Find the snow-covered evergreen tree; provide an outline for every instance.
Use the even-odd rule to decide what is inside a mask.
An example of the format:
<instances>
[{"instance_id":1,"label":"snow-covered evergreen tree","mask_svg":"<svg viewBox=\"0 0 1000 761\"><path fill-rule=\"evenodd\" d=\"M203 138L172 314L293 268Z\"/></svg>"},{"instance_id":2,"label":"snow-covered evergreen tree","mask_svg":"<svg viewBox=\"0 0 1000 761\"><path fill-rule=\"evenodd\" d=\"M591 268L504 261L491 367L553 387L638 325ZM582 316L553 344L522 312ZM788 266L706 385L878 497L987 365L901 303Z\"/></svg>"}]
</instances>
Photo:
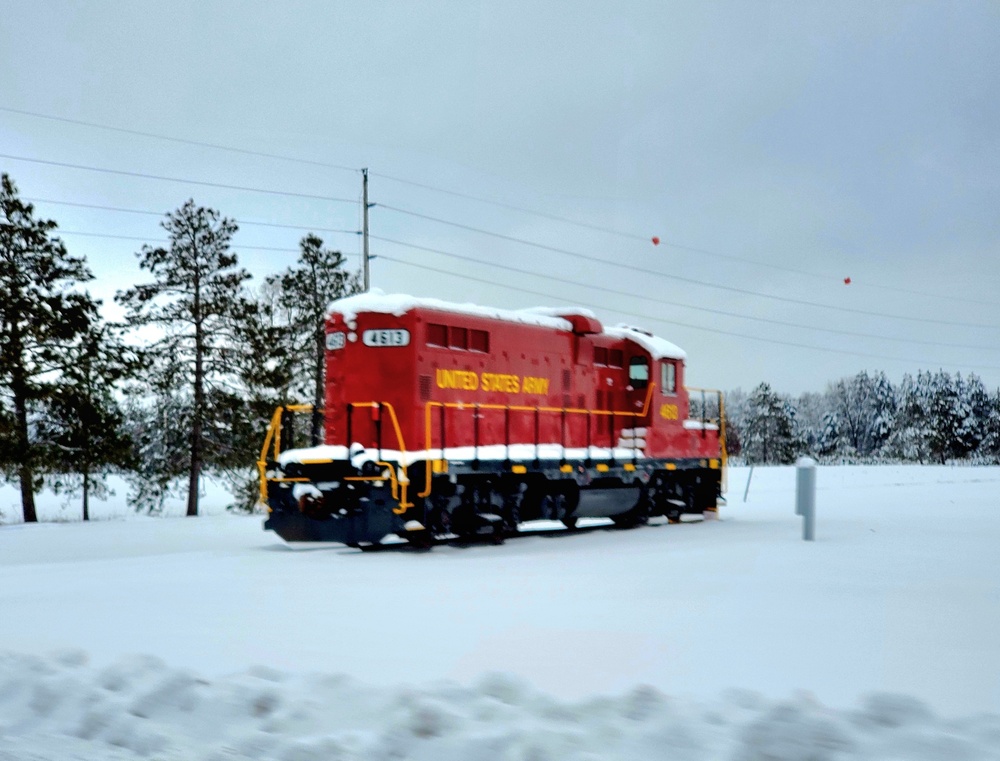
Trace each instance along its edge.
<instances>
[{"instance_id":1,"label":"snow-covered evergreen tree","mask_svg":"<svg viewBox=\"0 0 1000 761\"><path fill-rule=\"evenodd\" d=\"M58 227L54 221L35 219L33 205L22 202L14 183L6 173L0 176L0 392L0 404L6 405L0 431L7 439L0 450L7 457L6 470L13 472L20 484L23 517L26 522L37 521L34 499L39 463L38 441L28 422L32 409L49 396L55 380L68 364L67 349L97 318L98 302L76 288L79 284L91 280L92 276L83 259L69 255L62 241L52 233Z\"/></svg>"},{"instance_id":2,"label":"snow-covered evergreen tree","mask_svg":"<svg viewBox=\"0 0 1000 761\"><path fill-rule=\"evenodd\" d=\"M189 392L177 387L175 380L146 376L142 382L133 385L126 394L125 415L128 435L133 445L133 469L128 476L131 487L129 502L139 511L156 513L160 511L172 483L189 473L191 417L193 406Z\"/></svg>"},{"instance_id":3,"label":"snow-covered evergreen tree","mask_svg":"<svg viewBox=\"0 0 1000 761\"><path fill-rule=\"evenodd\" d=\"M131 443L124 429L124 413L115 392L115 385L137 369L136 354L124 345L116 329L106 324L95 323L65 350L67 362L47 399L37 420L36 429L40 442L46 449L47 476L57 490L81 492L83 520L89 520L89 502L91 493L101 496L106 493L105 478L112 469L127 467L131 460Z\"/></svg>"},{"instance_id":4,"label":"snow-covered evergreen tree","mask_svg":"<svg viewBox=\"0 0 1000 761\"><path fill-rule=\"evenodd\" d=\"M800 395L794 405L795 414L793 419L795 426L796 437L801 443L804 451L816 454L822 449L823 434L825 430L826 400L823 394L807 392Z\"/></svg>"},{"instance_id":5,"label":"snow-covered evergreen tree","mask_svg":"<svg viewBox=\"0 0 1000 761\"><path fill-rule=\"evenodd\" d=\"M958 387L951 375L944 371L939 371L931 376L927 401L928 433L928 447L932 458L942 464L957 454L958 436L962 420L962 412Z\"/></svg>"},{"instance_id":6,"label":"snow-covered evergreen tree","mask_svg":"<svg viewBox=\"0 0 1000 761\"><path fill-rule=\"evenodd\" d=\"M312 419L311 440L314 445L320 443L322 436L322 418L319 413L324 403L325 359L325 319L328 306L333 300L358 291L358 277L343 269L346 261L342 253L324 247L322 239L312 233L300 240L300 255L297 264L282 273L268 278L267 282L278 287L277 313L285 322L280 348L288 357L292 392L313 405L315 411Z\"/></svg>"},{"instance_id":7,"label":"snow-covered evergreen tree","mask_svg":"<svg viewBox=\"0 0 1000 761\"><path fill-rule=\"evenodd\" d=\"M820 432L818 436L816 450L817 454L824 456L830 456L836 454L841 438L838 413L832 411L828 411L823 414Z\"/></svg>"},{"instance_id":8,"label":"snow-covered evergreen tree","mask_svg":"<svg viewBox=\"0 0 1000 761\"><path fill-rule=\"evenodd\" d=\"M955 381L957 396L956 414L959 419L955 441L952 447L952 454L956 457L965 458L978 453L986 435L991 409L990 397L980 378L973 373L964 379L959 373Z\"/></svg>"},{"instance_id":9,"label":"snow-covered evergreen tree","mask_svg":"<svg viewBox=\"0 0 1000 761\"><path fill-rule=\"evenodd\" d=\"M864 457L879 453L889 437L897 405L895 391L883 372L879 372L872 376L863 371L852 378L839 380L829 388L828 395L832 406L830 420L831 426L827 429L824 449ZM836 446L832 449L833 442L830 438L836 430Z\"/></svg>"},{"instance_id":10,"label":"snow-covered evergreen tree","mask_svg":"<svg viewBox=\"0 0 1000 761\"><path fill-rule=\"evenodd\" d=\"M985 419L983 425L983 435L979 449L979 455L989 462L1000 463L1000 388L988 396Z\"/></svg>"},{"instance_id":11,"label":"snow-covered evergreen tree","mask_svg":"<svg viewBox=\"0 0 1000 761\"><path fill-rule=\"evenodd\" d=\"M188 414L177 416L190 424L187 435L188 516L198 514L199 482L203 469L213 464L212 442L225 441L226 430L218 430L221 421L228 416L225 407L233 386L231 354L240 350L233 337L233 312L240 303L242 285L251 275L238 266L238 257L229 247L237 225L214 210L199 206L191 199L161 222L171 239L168 248L144 246L139 253L140 267L153 275L153 281L118 294L119 301L128 308L128 322L135 327L155 326L161 333L147 350L151 380L171 382L164 390L167 396L153 405L154 410L166 405L189 404ZM163 475L174 472L169 467Z\"/></svg>"},{"instance_id":12,"label":"snow-covered evergreen tree","mask_svg":"<svg viewBox=\"0 0 1000 761\"><path fill-rule=\"evenodd\" d=\"M929 461L932 456L930 449L930 425L928 407L931 394L931 374L921 371L914 377L906 373L897 389L897 410L893 427L888 440L886 450L890 456L899 460L923 463Z\"/></svg>"},{"instance_id":13,"label":"snow-covered evergreen tree","mask_svg":"<svg viewBox=\"0 0 1000 761\"><path fill-rule=\"evenodd\" d=\"M775 393L767 383L762 383L748 396L742 439L743 453L749 463L758 464L784 464L793 462L801 444L796 440L793 421L794 409L790 403Z\"/></svg>"}]
</instances>

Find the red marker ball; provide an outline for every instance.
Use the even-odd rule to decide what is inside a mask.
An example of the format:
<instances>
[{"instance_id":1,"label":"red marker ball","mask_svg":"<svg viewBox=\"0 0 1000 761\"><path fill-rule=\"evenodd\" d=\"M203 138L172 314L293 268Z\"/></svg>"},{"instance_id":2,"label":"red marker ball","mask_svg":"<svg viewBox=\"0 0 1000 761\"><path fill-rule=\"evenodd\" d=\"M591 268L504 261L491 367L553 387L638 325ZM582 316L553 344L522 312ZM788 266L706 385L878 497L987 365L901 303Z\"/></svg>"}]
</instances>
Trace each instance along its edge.
<instances>
[{"instance_id":1,"label":"red marker ball","mask_svg":"<svg viewBox=\"0 0 1000 761\"><path fill-rule=\"evenodd\" d=\"M846 277L845 279L844 277L844 284L847 285L851 284L851 279L850 277Z\"/></svg>"},{"instance_id":2,"label":"red marker ball","mask_svg":"<svg viewBox=\"0 0 1000 761\"><path fill-rule=\"evenodd\" d=\"M656 236L653 236L651 240L654 245L659 245L660 241L660 238Z\"/></svg>"}]
</instances>

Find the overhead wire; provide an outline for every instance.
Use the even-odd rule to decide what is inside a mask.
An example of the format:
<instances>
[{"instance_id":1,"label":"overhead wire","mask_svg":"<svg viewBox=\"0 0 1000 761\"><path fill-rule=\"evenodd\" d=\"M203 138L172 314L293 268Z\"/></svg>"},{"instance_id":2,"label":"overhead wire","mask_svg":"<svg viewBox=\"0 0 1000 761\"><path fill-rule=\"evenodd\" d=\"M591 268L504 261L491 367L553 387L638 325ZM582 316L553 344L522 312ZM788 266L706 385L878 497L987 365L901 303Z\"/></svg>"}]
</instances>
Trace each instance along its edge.
<instances>
[{"instance_id":1,"label":"overhead wire","mask_svg":"<svg viewBox=\"0 0 1000 761\"><path fill-rule=\"evenodd\" d=\"M277 154L178 137L126 128L37 112L0 106L0 111L71 124L166 141L182 144L219 150L245 155L287 161L324 168L355 172L360 172L358 168L281 154Z\"/></svg>"},{"instance_id":2,"label":"overhead wire","mask_svg":"<svg viewBox=\"0 0 1000 761\"><path fill-rule=\"evenodd\" d=\"M44 165L139 178L232 190L332 202L337 202L353 204L357 202L352 199L269 189L225 184L182 178L164 176L145 173L75 164L0 153L0 158Z\"/></svg>"},{"instance_id":3,"label":"overhead wire","mask_svg":"<svg viewBox=\"0 0 1000 761\"><path fill-rule=\"evenodd\" d=\"M645 315L615 308L613 312L655 322L744 339L810 350L826 352L920 365L920 361L902 357L891 357L879 354L817 346L773 339L751 334L746 334ZM552 294L497 282L493 280L458 273L382 254L379 257L389 261L437 273L538 296L545 298L553 298ZM943 367L969 367L965 364L933 362L922 365L939 365ZM1000 370L1000 365L978 365L980 369Z\"/></svg>"},{"instance_id":4,"label":"overhead wire","mask_svg":"<svg viewBox=\"0 0 1000 761\"><path fill-rule=\"evenodd\" d=\"M518 274L541 278L546 280L629 298L635 298L664 306L674 306L712 314L800 329L804 329L833 334L911 344L971 349L982 351L1000 351L1000 346L988 346L903 338L814 326L754 316L703 306L670 300L649 297L604 286L585 283L544 273L535 272L495 262L486 262L471 256L445 251L439 248L415 244L383 236L369 235L371 239L444 256L451 258Z\"/></svg>"},{"instance_id":5,"label":"overhead wire","mask_svg":"<svg viewBox=\"0 0 1000 761\"><path fill-rule=\"evenodd\" d=\"M1000 329L1000 326L952 321L923 317L904 316L827 304L789 297L773 295L747 289L713 283L706 281L658 271L617 261L613 262L604 259L568 249L545 244L415 212L384 204L376 204L376 208L384 209L504 240L596 263L606 267L613 266L617 268L636 272L646 276L653 275L688 284L795 304L869 316L949 326L982 329Z\"/></svg>"},{"instance_id":6,"label":"overhead wire","mask_svg":"<svg viewBox=\"0 0 1000 761\"><path fill-rule=\"evenodd\" d=\"M36 203L43 203L117 212L164 217L164 212L131 208L57 200L33 197L24 197L25 201ZM340 233L360 236L363 232L359 229L353 229L329 228L306 225L291 225L255 220L235 219L234 221L241 225L259 226L282 229L303 230L314 232Z\"/></svg>"},{"instance_id":7,"label":"overhead wire","mask_svg":"<svg viewBox=\"0 0 1000 761\"><path fill-rule=\"evenodd\" d=\"M139 236L130 236L115 234L70 230L58 230L56 234L63 235L72 235L89 237L115 239L133 241L137 241L147 243L169 243L170 239L150 238ZM234 248L241 249L293 253L297 253L298 249L291 248L256 246L255 245L234 245Z\"/></svg>"},{"instance_id":8,"label":"overhead wire","mask_svg":"<svg viewBox=\"0 0 1000 761\"><path fill-rule=\"evenodd\" d=\"M379 178L455 197L471 200L490 205L586 229L634 240L648 241L650 237L608 227L536 210L471 194L438 187L378 172L371 171L370 176Z\"/></svg>"},{"instance_id":9,"label":"overhead wire","mask_svg":"<svg viewBox=\"0 0 1000 761\"><path fill-rule=\"evenodd\" d=\"M801 300L716 284L624 264L620 262L612 262L585 254L499 233L385 204L371 204L392 211L517 243L576 257L603 265L634 270L646 276L650 274L708 288L713 288L755 297L771 299L812 307L834 310L876 317L967 328L994 329L998 326L887 314ZM241 191L336 202L357 204L359 200L233 185L119 170L38 159L0 153L0 158L23 161L47 165L148 179L181 183ZM294 157L255 151L210 143L133 130L4 107L0 110L63 122L152 138L274 159L293 161L348 171L360 171L351 167L301 159ZM568 224L616 235L635 240L648 241L649 237L584 222L515 205L496 201L471 194L454 191L371 171L370 175L416 187L490 204ZM719 252L663 241L666 246L696 253L716 256L791 272L812 277L825 277L818 274L757 261ZM783 344L800 348L821 349L812 346L732 333L702 326L687 325L683 323L669 322L691 328ZM80 231L62 231L69 234L136 240L148 240L127 236L107 235ZM987 347L931 342L914 340L907 343L955 346L980 350L992 350ZM759 318L748 317L702 307L703 311L780 324L790 324ZM930 295L940 298L952 298L935 294L929 294L892 287L869 285L896 291L924 296ZM864 334L853 334L862 337L893 341L907 341L902 339ZM861 356L869 356L898 361L908 361L897 358L889 358L857 352L846 352L840 349L839 353L849 353ZM291 252L296 249L288 249L248 246L242 248ZM851 334L849 332L798 325L789 325L793 327ZM243 224L262 224L266 226L306 229L269 223L248 221ZM92 205L96 208L118 211L145 212ZM412 263L382 255L386 260L417 266ZM336 230L327 227L326 231L359 234L359 231ZM480 279L451 272L445 273L471 280ZM962 300L971 303L985 303L967 299ZM529 293L544 295L538 292L519 289ZM392 241L400 245L413 245L398 241ZM576 285L591 288L595 287L580 283ZM456 256L445 252L437 252L447 256ZM822 351L835 351L823 347ZM636 294L620 294L634 297ZM466 256L469 261L477 261ZM621 312L638 316L633 313ZM441 271L428 268L432 271Z\"/></svg>"},{"instance_id":10,"label":"overhead wire","mask_svg":"<svg viewBox=\"0 0 1000 761\"><path fill-rule=\"evenodd\" d=\"M22 109L0 106L0 111L81 126L241 154L351 172L361 172L359 168L287 155L260 151L127 128ZM465 192L458 191L379 172L369 171L370 176L438 193L469 200L565 224L634 240L649 241L648 236L570 218ZM827 281L831 276L704 248L679 243L660 237L660 244L671 248L769 268ZM873 289L971 304L993 306L992 302L869 282L855 281L855 287Z\"/></svg>"},{"instance_id":11,"label":"overhead wire","mask_svg":"<svg viewBox=\"0 0 1000 761\"><path fill-rule=\"evenodd\" d=\"M536 272L494 262L484 262L477 258L379 235L370 235L371 239L464 261L480 266L484 265L521 275L544 278L551 281L629 298L635 298L663 306L672 306L724 316L781 326L847 336L910 344L970 349L980 351L1000 351L1000 347L903 338L824 327L806 325L733 312L701 305L649 297L634 293ZM58 234L126 240L164 243L168 240L80 230L58 230ZM142 214L159 214L151 211L85 204L67 203L71 205ZM239 244L236 248L281 252L295 252L297 249L247 245ZM296 226L259 223L268 226L297 229L310 229ZM354 234L358 231L347 231Z\"/></svg>"}]
</instances>

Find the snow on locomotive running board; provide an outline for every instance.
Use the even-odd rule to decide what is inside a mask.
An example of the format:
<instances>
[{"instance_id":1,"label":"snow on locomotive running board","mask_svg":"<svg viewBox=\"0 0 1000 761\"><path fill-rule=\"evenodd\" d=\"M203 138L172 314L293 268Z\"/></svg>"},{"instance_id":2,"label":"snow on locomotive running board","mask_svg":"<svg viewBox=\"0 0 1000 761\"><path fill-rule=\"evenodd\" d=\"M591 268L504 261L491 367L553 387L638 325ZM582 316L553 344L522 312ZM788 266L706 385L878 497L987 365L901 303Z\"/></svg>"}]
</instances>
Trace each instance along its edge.
<instances>
[{"instance_id":1,"label":"snow on locomotive running board","mask_svg":"<svg viewBox=\"0 0 1000 761\"><path fill-rule=\"evenodd\" d=\"M1000 468L906 467L818 468L817 542L803 543L794 507L794 469L756 468L744 503L748 469L731 469L729 499L718 520L619 531L598 527L571 533L535 523L531 535L499 546L438 547L427 554L397 547L367 554L341 547L292 549L261 529L261 518L220 515L227 498L209 486L202 519L131 517L121 496L93 506L99 522L0 525L0 653L0 727L0 761L279 759L385 758L478 761L505 759L978 759L1000 759L1000 569L998 565ZM43 494L42 518L72 520L77 507ZM0 508L4 521L18 515L16 488L2 486ZM180 498L167 507L172 516L184 512Z\"/></svg>"}]
</instances>

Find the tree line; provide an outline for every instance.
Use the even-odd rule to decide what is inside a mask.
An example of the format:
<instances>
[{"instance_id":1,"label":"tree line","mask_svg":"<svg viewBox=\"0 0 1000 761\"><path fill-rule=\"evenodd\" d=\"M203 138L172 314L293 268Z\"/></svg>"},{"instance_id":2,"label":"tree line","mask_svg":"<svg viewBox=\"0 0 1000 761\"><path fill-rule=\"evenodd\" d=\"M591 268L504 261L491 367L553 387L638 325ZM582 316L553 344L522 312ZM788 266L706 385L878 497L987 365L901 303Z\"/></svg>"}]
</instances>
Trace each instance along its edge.
<instances>
[{"instance_id":1,"label":"tree line","mask_svg":"<svg viewBox=\"0 0 1000 761\"><path fill-rule=\"evenodd\" d=\"M36 522L35 494L43 485L80 494L83 518L88 520L90 497L104 495L107 475L121 472L131 484L130 502L139 510L161 510L171 484L187 479L187 515L198 515L201 474L208 472L227 479L238 508L252 509L256 498L249 453L256 451L275 407L304 401L322 407L325 307L331 300L358 291L359 276L345 269L345 257L311 233L301 239L297 264L254 284L231 247L237 224L217 211L188 201L161 221L170 241L164 246L144 245L137 254L139 266L149 281L117 293L116 300L126 311L123 323L102 319L99 302L85 290L93 276L84 258L71 255L58 235L55 221L37 219L32 204L23 202L11 177L0 175L0 476L19 484L24 521ZM320 442L322 419L314 415L310 440Z\"/></svg>"},{"instance_id":2,"label":"tree line","mask_svg":"<svg viewBox=\"0 0 1000 761\"><path fill-rule=\"evenodd\" d=\"M888 462L943 463L959 461L989 464L1000 464L1000 389L990 392L975 374L964 376L943 371L922 371L914 375L907 374L894 386L883 372L863 373L830 384L823 393L806 393L797 398L781 395L764 382L747 394L738 390L726 395L728 453L752 464L788 464L804 453L824 462Z\"/></svg>"}]
</instances>

